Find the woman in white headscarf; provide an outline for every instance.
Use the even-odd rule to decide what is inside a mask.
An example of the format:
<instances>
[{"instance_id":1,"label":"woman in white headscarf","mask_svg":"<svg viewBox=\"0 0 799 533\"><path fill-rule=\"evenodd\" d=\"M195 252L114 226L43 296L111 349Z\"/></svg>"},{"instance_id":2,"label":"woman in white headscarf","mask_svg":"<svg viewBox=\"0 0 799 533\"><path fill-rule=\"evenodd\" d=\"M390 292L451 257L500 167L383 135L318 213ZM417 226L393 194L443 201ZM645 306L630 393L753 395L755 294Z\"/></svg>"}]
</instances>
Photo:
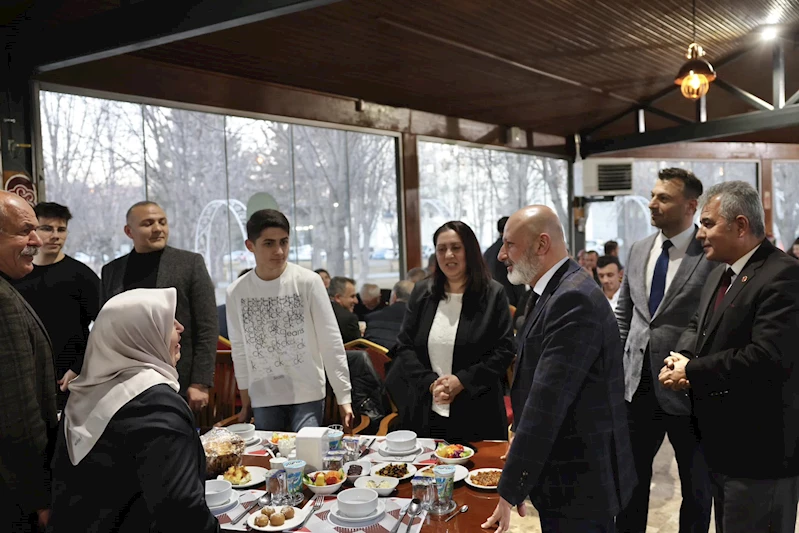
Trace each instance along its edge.
<instances>
[{"instance_id":1,"label":"woman in white headscarf","mask_svg":"<svg viewBox=\"0 0 799 533\"><path fill-rule=\"evenodd\" d=\"M188 531L202 533L219 531L219 524L206 505L204 493L205 456L194 426L193 414L179 392L178 376L175 366L180 356L180 334L184 329L175 319L176 289L132 289L110 299L101 310L90 335L81 375L69 384L70 396L64 412L53 462L53 501L50 519L51 533L83 531L110 532L147 532Z\"/></svg>"}]
</instances>

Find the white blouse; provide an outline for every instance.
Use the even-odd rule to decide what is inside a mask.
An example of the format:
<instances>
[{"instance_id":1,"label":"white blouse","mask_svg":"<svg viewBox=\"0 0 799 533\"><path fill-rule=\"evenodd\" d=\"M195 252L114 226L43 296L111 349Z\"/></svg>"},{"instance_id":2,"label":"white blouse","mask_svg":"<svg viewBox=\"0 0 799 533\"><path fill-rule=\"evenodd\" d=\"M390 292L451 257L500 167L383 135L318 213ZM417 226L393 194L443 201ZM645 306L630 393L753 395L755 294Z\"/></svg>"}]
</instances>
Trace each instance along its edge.
<instances>
[{"instance_id":1,"label":"white blouse","mask_svg":"<svg viewBox=\"0 0 799 533\"><path fill-rule=\"evenodd\" d=\"M463 294L446 294L447 298L440 301L431 327L428 339L428 351L432 369L440 377L452 373L452 365L454 345L463 303ZM443 405L432 403L432 411L443 417L450 417L450 404Z\"/></svg>"}]
</instances>

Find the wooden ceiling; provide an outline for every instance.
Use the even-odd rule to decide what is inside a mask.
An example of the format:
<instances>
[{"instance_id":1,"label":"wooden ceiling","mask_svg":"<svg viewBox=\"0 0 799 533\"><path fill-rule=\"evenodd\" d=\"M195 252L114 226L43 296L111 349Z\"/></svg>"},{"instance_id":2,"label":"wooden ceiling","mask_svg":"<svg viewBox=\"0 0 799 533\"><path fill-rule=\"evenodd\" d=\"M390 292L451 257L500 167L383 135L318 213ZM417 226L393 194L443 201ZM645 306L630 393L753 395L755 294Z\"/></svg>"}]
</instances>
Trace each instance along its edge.
<instances>
[{"instance_id":1,"label":"wooden ceiling","mask_svg":"<svg viewBox=\"0 0 799 533\"><path fill-rule=\"evenodd\" d=\"M220 73L364 99L371 102L472 119L489 123L522 126L538 132L567 136L586 129L670 85L684 58L685 49L692 39L690 0L646 2L638 0L405 0L343 0L334 4L136 52L139 57ZM776 22L786 27L786 95L799 90L799 2L792 0L697 0L697 39L714 63L760 39L754 32L763 24ZM719 76L767 100L771 101L771 47L764 43L734 62L719 69ZM108 9L124 9L117 0L70 0L52 14L50 25L61 25ZM746 104L713 86L708 96L708 120L752 110ZM676 92L659 102L658 107L693 119L694 106ZM632 116L604 130L602 135L617 135L634 131ZM675 125L667 120L647 114L648 130Z\"/></svg>"}]
</instances>

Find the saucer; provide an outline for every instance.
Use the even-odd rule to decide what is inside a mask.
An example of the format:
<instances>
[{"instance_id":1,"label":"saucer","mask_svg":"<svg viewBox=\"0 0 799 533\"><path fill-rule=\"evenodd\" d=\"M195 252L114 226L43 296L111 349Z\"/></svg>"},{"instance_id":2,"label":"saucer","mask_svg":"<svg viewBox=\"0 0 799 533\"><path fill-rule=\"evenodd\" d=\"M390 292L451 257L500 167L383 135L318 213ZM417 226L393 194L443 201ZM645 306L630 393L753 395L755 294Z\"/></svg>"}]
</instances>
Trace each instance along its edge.
<instances>
[{"instance_id":1,"label":"saucer","mask_svg":"<svg viewBox=\"0 0 799 533\"><path fill-rule=\"evenodd\" d=\"M390 457L404 457L412 455L417 455L422 452L422 447L418 445L414 449L406 451L393 451L387 447L385 441L378 446L378 453L383 456Z\"/></svg>"},{"instance_id":2,"label":"saucer","mask_svg":"<svg viewBox=\"0 0 799 533\"><path fill-rule=\"evenodd\" d=\"M348 524L356 523L361 524L368 522L372 522L380 519L385 512L385 504L384 500L378 499L377 508L369 516L355 518L344 515L339 512L338 503L334 503L331 507L329 514L336 520L343 523Z\"/></svg>"},{"instance_id":3,"label":"saucer","mask_svg":"<svg viewBox=\"0 0 799 533\"><path fill-rule=\"evenodd\" d=\"M234 508L239 502L239 494L234 492L231 496L231 498L226 502L217 506L208 506L209 510L214 514L220 514L230 510Z\"/></svg>"}]
</instances>

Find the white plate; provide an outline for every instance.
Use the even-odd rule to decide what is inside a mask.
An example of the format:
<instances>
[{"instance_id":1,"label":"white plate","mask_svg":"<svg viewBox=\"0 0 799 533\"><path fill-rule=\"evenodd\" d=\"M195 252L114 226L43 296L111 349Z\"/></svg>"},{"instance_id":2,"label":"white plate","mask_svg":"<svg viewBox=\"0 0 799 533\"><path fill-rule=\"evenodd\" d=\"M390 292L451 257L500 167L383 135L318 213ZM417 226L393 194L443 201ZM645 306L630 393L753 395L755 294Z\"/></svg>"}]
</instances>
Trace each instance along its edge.
<instances>
[{"instance_id":1,"label":"white plate","mask_svg":"<svg viewBox=\"0 0 799 533\"><path fill-rule=\"evenodd\" d=\"M404 457L412 455L417 455L422 452L422 447L418 446L411 450L404 452L393 451L388 448L386 441L378 445L378 453L383 456L392 457Z\"/></svg>"},{"instance_id":2,"label":"white plate","mask_svg":"<svg viewBox=\"0 0 799 533\"><path fill-rule=\"evenodd\" d=\"M260 510L256 513L249 515L247 522L248 526L254 530L258 531L273 532L281 531L299 526L301 524L307 513L300 508L294 507L295 516L290 520L286 520L283 525L275 526L267 525L269 526L260 527L255 525L255 519L258 515L262 514Z\"/></svg>"},{"instance_id":3,"label":"white plate","mask_svg":"<svg viewBox=\"0 0 799 533\"><path fill-rule=\"evenodd\" d=\"M346 523L360 523L373 521L380 517L385 511L385 504L384 500L378 500L376 510L367 516L356 518L341 514L338 508L338 504L334 503L331 507L330 512L336 520Z\"/></svg>"},{"instance_id":4,"label":"white plate","mask_svg":"<svg viewBox=\"0 0 799 533\"><path fill-rule=\"evenodd\" d=\"M417 470L415 466L409 463L392 462L390 463L379 463L374 465L370 473L371 476L384 477L393 477L378 474L377 472L387 465L394 464L396 465L401 464L405 464L408 470L408 474L401 478L394 478L400 480L400 481L408 479L412 477L416 474Z\"/></svg>"},{"instance_id":5,"label":"white plate","mask_svg":"<svg viewBox=\"0 0 799 533\"><path fill-rule=\"evenodd\" d=\"M488 490L495 490L498 486L486 486L474 484L471 480L471 475L476 474L482 472L489 472L493 471L500 472L503 470L496 468L482 468L478 469L475 469L469 472L465 480L468 485L474 488Z\"/></svg>"},{"instance_id":6,"label":"white plate","mask_svg":"<svg viewBox=\"0 0 799 533\"><path fill-rule=\"evenodd\" d=\"M235 492L231 496L231 497L228 501L223 503L223 504L212 506L209 505L208 508L213 512L217 512L225 510L225 509L234 505L238 503L239 499L239 494Z\"/></svg>"},{"instance_id":7,"label":"white plate","mask_svg":"<svg viewBox=\"0 0 799 533\"><path fill-rule=\"evenodd\" d=\"M232 488L237 489L242 489L247 488L258 485L265 482L266 478L266 474L268 470L265 468L254 466L246 466L246 468L251 475L251 481L247 483L238 485L232 484ZM220 475L216 478L222 480L224 479L224 475Z\"/></svg>"},{"instance_id":8,"label":"white plate","mask_svg":"<svg viewBox=\"0 0 799 533\"><path fill-rule=\"evenodd\" d=\"M256 435L251 439L247 441L245 441L245 446L248 447L254 446L260 444L262 442L261 438Z\"/></svg>"},{"instance_id":9,"label":"white plate","mask_svg":"<svg viewBox=\"0 0 799 533\"><path fill-rule=\"evenodd\" d=\"M468 469L461 465L451 465L455 467L454 482L459 482L464 480L468 477L469 473ZM419 473L431 469L437 465L431 465L421 468L416 472Z\"/></svg>"}]
</instances>

